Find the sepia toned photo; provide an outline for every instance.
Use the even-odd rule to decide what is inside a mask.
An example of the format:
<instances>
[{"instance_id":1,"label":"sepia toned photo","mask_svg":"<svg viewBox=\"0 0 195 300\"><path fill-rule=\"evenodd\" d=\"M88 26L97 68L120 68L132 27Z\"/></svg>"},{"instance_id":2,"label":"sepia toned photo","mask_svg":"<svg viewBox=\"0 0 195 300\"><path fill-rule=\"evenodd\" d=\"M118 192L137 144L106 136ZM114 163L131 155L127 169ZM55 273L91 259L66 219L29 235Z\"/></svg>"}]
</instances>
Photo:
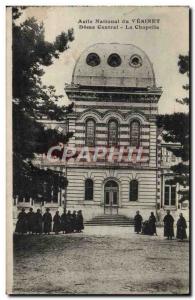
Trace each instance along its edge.
<instances>
[{"instance_id":1,"label":"sepia toned photo","mask_svg":"<svg viewBox=\"0 0 195 300\"><path fill-rule=\"evenodd\" d=\"M190 205L190 81L190 11L189 7L143 6L100 6L94 7L80 6L30 6L16 7L7 7L7 170L7 294L19 295L190 295L190 226L191 222Z\"/></svg>"}]
</instances>

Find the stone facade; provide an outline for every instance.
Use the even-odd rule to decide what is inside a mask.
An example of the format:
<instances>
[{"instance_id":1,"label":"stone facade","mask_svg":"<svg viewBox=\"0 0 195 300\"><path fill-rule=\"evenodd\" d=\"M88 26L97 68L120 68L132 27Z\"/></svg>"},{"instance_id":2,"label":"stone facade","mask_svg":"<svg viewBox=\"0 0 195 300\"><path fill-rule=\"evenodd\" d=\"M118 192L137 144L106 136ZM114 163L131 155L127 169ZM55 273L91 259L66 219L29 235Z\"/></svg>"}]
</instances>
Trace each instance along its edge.
<instances>
[{"instance_id":1,"label":"stone facade","mask_svg":"<svg viewBox=\"0 0 195 300\"><path fill-rule=\"evenodd\" d=\"M66 121L58 123L44 121L47 127L55 128L61 132L68 130L73 133L73 137L69 140L69 146L79 148L87 146L87 120L92 120L94 127L94 147L109 147L109 122L113 120L117 126L117 147L131 147L131 125L135 120L139 126L139 145L143 150L144 160L136 163L99 161L95 163L86 161L78 162L50 162L44 158L37 158L35 163L42 168L49 167L62 172L68 179L68 188L59 192L58 201L54 204L50 200L41 204L31 199L28 206L26 201L15 203L17 208L31 206L44 208L48 206L52 208L52 212L58 209L61 213L64 207L71 210L82 209L86 220L98 215L107 214L121 214L132 218L139 209L145 220L153 210L157 216L162 219L165 209L170 209L177 214L179 206L177 193L175 194L176 200L165 204L165 177L169 172L171 162L164 163L165 151L166 145L162 146L156 126L156 117L158 113L158 102L162 93L161 88L156 88L155 76L152 63L144 51L133 45L109 44L96 44L86 49L81 55L73 69L72 84L66 84L65 89L70 101L74 102L74 112L69 115ZM86 182L89 178L93 184L92 199L86 199ZM130 185L133 180L137 182L137 195L136 201L131 201L131 189Z\"/></svg>"}]
</instances>

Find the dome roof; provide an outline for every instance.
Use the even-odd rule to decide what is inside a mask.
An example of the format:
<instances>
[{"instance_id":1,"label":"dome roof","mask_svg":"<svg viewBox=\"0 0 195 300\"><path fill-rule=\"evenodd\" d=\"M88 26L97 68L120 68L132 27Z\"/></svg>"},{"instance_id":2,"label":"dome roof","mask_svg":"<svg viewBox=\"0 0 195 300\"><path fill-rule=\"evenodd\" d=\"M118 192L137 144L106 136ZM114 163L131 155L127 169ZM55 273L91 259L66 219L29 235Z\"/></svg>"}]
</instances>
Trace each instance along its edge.
<instances>
[{"instance_id":1,"label":"dome roof","mask_svg":"<svg viewBox=\"0 0 195 300\"><path fill-rule=\"evenodd\" d=\"M97 43L84 50L78 59L73 72L72 81L73 84L85 86L94 86L119 87L140 88L155 87L155 77L152 64L146 53L137 46L130 44L123 44L113 43L109 44L101 43Z\"/></svg>"}]
</instances>

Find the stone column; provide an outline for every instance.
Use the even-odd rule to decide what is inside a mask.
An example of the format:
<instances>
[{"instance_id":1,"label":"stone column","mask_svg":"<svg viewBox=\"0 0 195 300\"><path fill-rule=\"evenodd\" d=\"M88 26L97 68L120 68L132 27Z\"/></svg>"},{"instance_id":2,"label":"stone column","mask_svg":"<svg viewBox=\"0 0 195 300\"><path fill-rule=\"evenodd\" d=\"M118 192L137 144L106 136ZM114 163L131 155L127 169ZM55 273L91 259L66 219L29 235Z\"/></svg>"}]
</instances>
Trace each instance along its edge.
<instances>
[{"instance_id":1,"label":"stone column","mask_svg":"<svg viewBox=\"0 0 195 300\"><path fill-rule=\"evenodd\" d=\"M58 190L58 203L61 208L62 205L61 192L61 188L59 192Z\"/></svg>"},{"instance_id":2,"label":"stone column","mask_svg":"<svg viewBox=\"0 0 195 300\"><path fill-rule=\"evenodd\" d=\"M162 180L161 178L162 182L162 190L161 194L162 200L161 198L162 208L164 208L164 196L165 182L165 177L163 172L162 175Z\"/></svg>"}]
</instances>

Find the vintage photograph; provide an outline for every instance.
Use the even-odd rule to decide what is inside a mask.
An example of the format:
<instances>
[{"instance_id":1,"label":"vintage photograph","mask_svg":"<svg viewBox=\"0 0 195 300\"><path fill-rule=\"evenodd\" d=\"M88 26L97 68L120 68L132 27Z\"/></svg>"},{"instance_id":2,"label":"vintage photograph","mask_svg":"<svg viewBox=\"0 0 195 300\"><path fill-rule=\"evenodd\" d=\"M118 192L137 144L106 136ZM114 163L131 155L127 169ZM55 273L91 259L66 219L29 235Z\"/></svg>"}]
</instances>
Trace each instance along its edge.
<instances>
[{"instance_id":1,"label":"vintage photograph","mask_svg":"<svg viewBox=\"0 0 195 300\"><path fill-rule=\"evenodd\" d=\"M87 6L13 6L7 8L7 162L8 169L7 184L7 293L17 295L176 295L187 295L191 294L190 279L190 124L190 8L182 6L99 6L93 7Z\"/></svg>"}]
</instances>

